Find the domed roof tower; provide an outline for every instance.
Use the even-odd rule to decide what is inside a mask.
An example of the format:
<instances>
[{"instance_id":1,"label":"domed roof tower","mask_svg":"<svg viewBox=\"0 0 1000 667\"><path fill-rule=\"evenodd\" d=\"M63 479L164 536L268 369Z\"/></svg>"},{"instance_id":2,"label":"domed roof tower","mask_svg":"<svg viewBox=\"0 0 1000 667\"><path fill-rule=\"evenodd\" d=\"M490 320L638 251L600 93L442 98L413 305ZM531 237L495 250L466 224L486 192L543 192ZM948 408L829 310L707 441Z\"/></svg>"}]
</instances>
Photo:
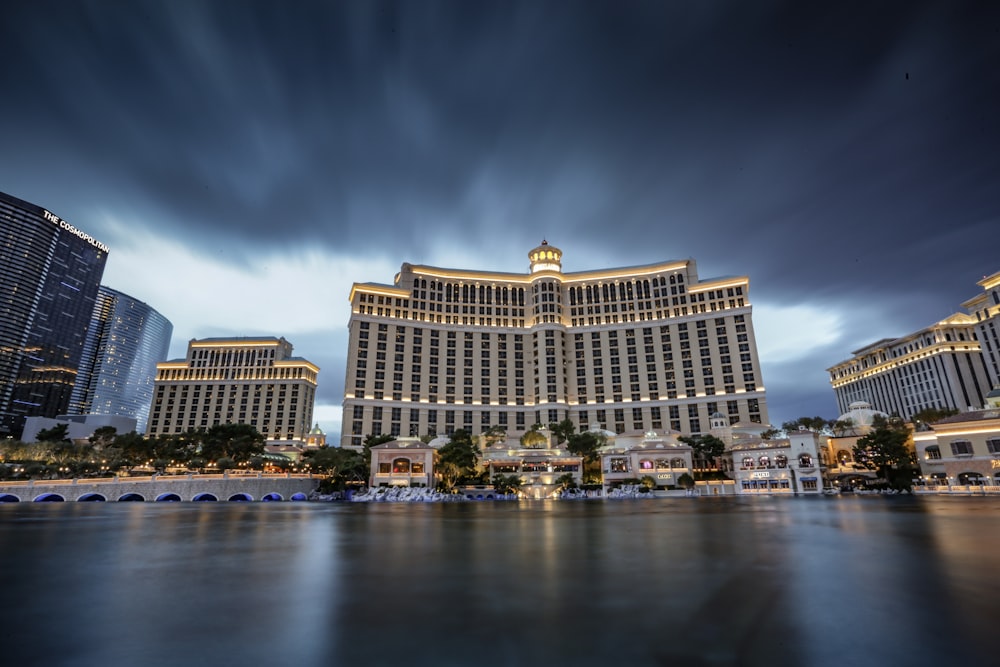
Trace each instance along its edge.
<instances>
[{"instance_id":1,"label":"domed roof tower","mask_svg":"<svg viewBox=\"0 0 1000 667\"><path fill-rule=\"evenodd\" d=\"M561 272L561 264L562 250L548 244L544 239L541 244L529 252L530 268L529 272L533 274L542 271L552 271Z\"/></svg>"}]
</instances>

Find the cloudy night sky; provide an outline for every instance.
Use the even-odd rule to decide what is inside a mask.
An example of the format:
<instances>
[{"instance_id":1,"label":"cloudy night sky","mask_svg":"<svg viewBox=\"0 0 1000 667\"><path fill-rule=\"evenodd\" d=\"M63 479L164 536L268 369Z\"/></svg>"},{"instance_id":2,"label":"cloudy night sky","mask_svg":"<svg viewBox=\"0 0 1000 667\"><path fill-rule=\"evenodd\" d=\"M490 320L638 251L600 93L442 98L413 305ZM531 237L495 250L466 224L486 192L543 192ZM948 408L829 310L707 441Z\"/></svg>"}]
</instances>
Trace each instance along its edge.
<instances>
[{"instance_id":1,"label":"cloudy night sky","mask_svg":"<svg viewBox=\"0 0 1000 667\"><path fill-rule=\"evenodd\" d=\"M46 208L112 247L103 283L149 303L175 324L171 358L184 357L188 339L232 335L284 335L297 353L322 367L315 417L334 442L340 426L351 283L390 282L402 263L526 273L528 251L544 238L564 251L565 272L695 258L701 278L747 274L772 424L805 415L838 416L825 369L874 340L908 334L944 318L979 291L976 280L1000 270L1000 12L996 2L539 2L188 2L7 0L0 11L0 190Z\"/></svg>"}]
</instances>

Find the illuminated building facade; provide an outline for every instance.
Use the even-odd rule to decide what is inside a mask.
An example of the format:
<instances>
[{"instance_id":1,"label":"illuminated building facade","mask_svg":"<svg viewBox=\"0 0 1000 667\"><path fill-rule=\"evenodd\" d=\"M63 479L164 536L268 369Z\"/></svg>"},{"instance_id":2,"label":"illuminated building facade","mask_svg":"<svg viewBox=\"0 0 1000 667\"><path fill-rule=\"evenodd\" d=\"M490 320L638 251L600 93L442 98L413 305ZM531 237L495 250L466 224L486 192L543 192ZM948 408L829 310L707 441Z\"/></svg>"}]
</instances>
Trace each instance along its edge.
<instances>
[{"instance_id":1,"label":"illuminated building facade","mask_svg":"<svg viewBox=\"0 0 1000 667\"><path fill-rule=\"evenodd\" d=\"M929 408L967 410L982 406L990 385L979 342L976 337L976 318L957 312L947 319L902 338L881 340L854 352L852 358L828 369L840 412L847 412L853 402L866 402L879 411L908 420L917 412Z\"/></svg>"},{"instance_id":2,"label":"illuminated building facade","mask_svg":"<svg viewBox=\"0 0 1000 667\"><path fill-rule=\"evenodd\" d=\"M976 321L975 328L978 340L981 346L983 356L990 382L993 388L1000 388L1000 271L977 282L983 289L982 293L962 304Z\"/></svg>"},{"instance_id":3,"label":"illuminated building facade","mask_svg":"<svg viewBox=\"0 0 1000 667\"><path fill-rule=\"evenodd\" d=\"M67 412L82 355L87 332L108 254L108 247L45 209L0 192L0 437L20 437L25 418L30 416L53 417Z\"/></svg>"},{"instance_id":4,"label":"illuminated building facade","mask_svg":"<svg viewBox=\"0 0 1000 667\"><path fill-rule=\"evenodd\" d=\"M101 285L85 343L81 364L71 399L70 414L116 415L135 419L137 432L145 432L153 395L153 385L156 374L156 364L167 358L173 326L165 317L148 305L123 293Z\"/></svg>"},{"instance_id":5,"label":"illuminated building facade","mask_svg":"<svg viewBox=\"0 0 1000 667\"><path fill-rule=\"evenodd\" d=\"M217 424L238 423L252 425L269 441L306 441L311 428L319 368L307 360L292 356L293 346L283 338L260 337L256 338L212 338L189 341L187 358L157 364L154 394L147 435L176 434L195 429L207 429Z\"/></svg>"},{"instance_id":6,"label":"illuminated building facade","mask_svg":"<svg viewBox=\"0 0 1000 667\"><path fill-rule=\"evenodd\" d=\"M355 283L352 290L341 446L359 447L368 434L404 435L449 434L460 428L476 436L496 426L515 437L537 423L546 424L569 419L583 432L593 422L612 432L671 430L691 434L707 431L710 414L720 411L733 421L767 422L767 410L751 317L747 277L700 280L693 259L625 268L562 273L562 251L545 243L530 251L528 274L486 272L404 264L392 284Z\"/></svg>"}]
</instances>

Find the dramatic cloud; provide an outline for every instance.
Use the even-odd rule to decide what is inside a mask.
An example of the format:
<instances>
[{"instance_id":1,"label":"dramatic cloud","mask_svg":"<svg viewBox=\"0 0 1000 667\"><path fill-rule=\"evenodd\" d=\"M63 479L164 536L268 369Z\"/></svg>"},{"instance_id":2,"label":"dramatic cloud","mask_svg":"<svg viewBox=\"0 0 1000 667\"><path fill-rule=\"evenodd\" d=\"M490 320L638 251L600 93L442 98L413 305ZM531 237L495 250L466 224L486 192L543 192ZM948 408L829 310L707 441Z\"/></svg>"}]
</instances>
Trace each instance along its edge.
<instances>
[{"instance_id":1,"label":"dramatic cloud","mask_svg":"<svg viewBox=\"0 0 1000 667\"><path fill-rule=\"evenodd\" d=\"M148 302L175 322L174 356L182 355L187 338L238 333L285 335L302 355L321 365L320 414L333 415L342 395L350 282L390 282L402 262L524 272L527 251L544 237L564 250L567 271L695 257L702 276L750 275L772 422L806 413L833 416L834 400L823 370L870 340L909 333L958 310L981 276L1000 269L995 249L1000 227L1000 126L996 63L1000 62L1000 9L990 3L897 2L819 5L799 2L373 2L54 1L6 3L0 33L3 147L0 189L46 207L112 246L106 283Z\"/></svg>"}]
</instances>

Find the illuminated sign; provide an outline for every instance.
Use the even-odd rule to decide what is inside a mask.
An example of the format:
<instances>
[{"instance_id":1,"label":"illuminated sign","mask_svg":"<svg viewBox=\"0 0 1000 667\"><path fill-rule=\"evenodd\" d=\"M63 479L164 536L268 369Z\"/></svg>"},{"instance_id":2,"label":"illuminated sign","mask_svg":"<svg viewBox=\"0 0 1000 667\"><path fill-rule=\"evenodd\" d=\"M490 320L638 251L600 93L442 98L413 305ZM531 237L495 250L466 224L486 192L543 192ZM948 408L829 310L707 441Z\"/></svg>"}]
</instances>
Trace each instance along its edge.
<instances>
[{"instance_id":1,"label":"illuminated sign","mask_svg":"<svg viewBox=\"0 0 1000 667\"><path fill-rule=\"evenodd\" d=\"M751 479L761 479L770 477L770 471L755 471L750 474Z\"/></svg>"},{"instance_id":2,"label":"illuminated sign","mask_svg":"<svg viewBox=\"0 0 1000 667\"><path fill-rule=\"evenodd\" d=\"M47 220L57 225L61 228L69 232L90 243L105 253L109 253L109 247L82 231L74 227L67 222L56 216L48 211L43 209L43 217Z\"/></svg>"},{"instance_id":3,"label":"illuminated sign","mask_svg":"<svg viewBox=\"0 0 1000 667\"><path fill-rule=\"evenodd\" d=\"M665 473L661 473L656 476L658 479L662 479L669 480L673 478L672 474Z\"/></svg>"},{"instance_id":4,"label":"illuminated sign","mask_svg":"<svg viewBox=\"0 0 1000 667\"><path fill-rule=\"evenodd\" d=\"M996 469L1000 468L1000 460L996 459L992 459L991 462L991 467L992 469Z\"/></svg>"}]
</instances>

